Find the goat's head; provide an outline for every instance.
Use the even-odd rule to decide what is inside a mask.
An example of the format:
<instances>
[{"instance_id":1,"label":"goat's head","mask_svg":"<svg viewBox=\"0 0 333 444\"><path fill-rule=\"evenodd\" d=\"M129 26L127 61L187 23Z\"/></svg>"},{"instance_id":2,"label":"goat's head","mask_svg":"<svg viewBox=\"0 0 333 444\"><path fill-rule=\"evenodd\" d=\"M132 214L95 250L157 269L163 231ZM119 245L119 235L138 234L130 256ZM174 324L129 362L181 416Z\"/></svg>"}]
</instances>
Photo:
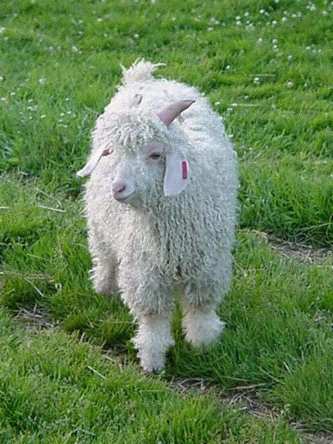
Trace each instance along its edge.
<instances>
[{"instance_id":1,"label":"goat's head","mask_svg":"<svg viewBox=\"0 0 333 444\"><path fill-rule=\"evenodd\" d=\"M174 196L183 191L187 185L189 177L189 165L181 150L181 143L177 144L170 136L169 125L186 109L193 104L194 100L183 100L170 105L157 114L145 113L140 110L131 110L110 116L105 120L102 115L97 124L94 136L97 146L85 167L76 174L80 176L88 176L95 170L102 158L107 157L103 162L103 175L109 181L113 197L118 201L124 203L132 203L138 201L149 201L154 196Z\"/></svg>"}]
</instances>

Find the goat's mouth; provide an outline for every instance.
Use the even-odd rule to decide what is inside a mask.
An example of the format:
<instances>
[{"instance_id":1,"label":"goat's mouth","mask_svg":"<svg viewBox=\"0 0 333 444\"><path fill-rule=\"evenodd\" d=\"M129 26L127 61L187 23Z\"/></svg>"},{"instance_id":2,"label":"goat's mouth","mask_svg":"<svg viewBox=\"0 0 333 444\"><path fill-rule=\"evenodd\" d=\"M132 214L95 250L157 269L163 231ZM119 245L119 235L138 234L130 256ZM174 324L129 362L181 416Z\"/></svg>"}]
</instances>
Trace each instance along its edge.
<instances>
[{"instance_id":1,"label":"goat's mouth","mask_svg":"<svg viewBox=\"0 0 333 444\"><path fill-rule=\"evenodd\" d=\"M131 199L135 194L135 192L134 191L129 194L125 196L121 196L117 195L118 196L113 196L115 200L119 202L120 203L126 203L130 201Z\"/></svg>"}]
</instances>

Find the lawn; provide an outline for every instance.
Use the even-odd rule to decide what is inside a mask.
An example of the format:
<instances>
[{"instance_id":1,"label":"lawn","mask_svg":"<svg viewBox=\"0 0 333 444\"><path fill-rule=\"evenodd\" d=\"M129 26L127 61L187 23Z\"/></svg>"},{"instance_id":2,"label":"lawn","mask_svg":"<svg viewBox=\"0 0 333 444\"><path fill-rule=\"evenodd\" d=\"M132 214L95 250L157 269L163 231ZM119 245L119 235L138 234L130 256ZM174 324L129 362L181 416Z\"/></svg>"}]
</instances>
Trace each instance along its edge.
<instances>
[{"instance_id":1,"label":"lawn","mask_svg":"<svg viewBox=\"0 0 333 444\"><path fill-rule=\"evenodd\" d=\"M333 239L333 156L332 69L333 3L328 1L254 0L185 1L124 1L6 0L0 7L0 354L0 442L37 443L132 443L298 443L306 439L300 429L313 433L333 433L333 257L329 252ZM178 308L174 318L175 347L169 352L167 369L157 378L141 374L131 341L135 324L117 296L107 299L93 293L88 276L90 264L80 197L84 181L74 177L87 155L93 123L115 91L121 74L120 63L126 66L139 57L166 64L156 74L195 85L205 93L224 120L239 156L241 180L240 199L241 210L232 289L219 311L228 326L222 340L206 351L196 351L183 342ZM26 329L20 315L25 310L46 314L50 329ZM259 417L238 403L227 402L233 397L254 399L272 413ZM200 381L212 387L208 390L177 390L174 381ZM314 256L295 255L283 244Z\"/></svg>"}]
</instances>

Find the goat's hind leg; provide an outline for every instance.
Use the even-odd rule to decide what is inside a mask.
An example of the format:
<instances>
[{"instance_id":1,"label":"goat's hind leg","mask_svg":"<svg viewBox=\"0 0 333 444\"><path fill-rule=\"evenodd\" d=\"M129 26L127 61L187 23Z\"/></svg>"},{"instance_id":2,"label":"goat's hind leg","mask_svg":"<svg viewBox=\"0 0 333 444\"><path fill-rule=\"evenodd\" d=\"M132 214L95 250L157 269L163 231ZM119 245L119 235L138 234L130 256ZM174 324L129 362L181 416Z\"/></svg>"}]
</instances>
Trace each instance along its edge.
<instances>
[{"instance_id":1,"label":"goat's hind leg","mask_svg":"<svg viewBox=\"0 0 333 444\"><path fill-rule=\"evenodd\" d=\"M217 315L216 311L218 304L216 295L213 295L211 289L188 287L182 299L183 317L182 323L185 336L185 340L195 346L204 346L213 343L221 334L224 328L224 324Z\"/></svg>"},{"instance_id":2,"label":"goat's hind leg","mask_svg":"<svg viewBox=\"0 0 333 444\"><path fill-rule=\"evenodd\" d=\"M185 334L185 338L188 342L197 347L211 344L219 337L223 330L224 324L217 315L214 307L208 306L203 306L187 305L185 311L183 321L183 327Z\"/></svg>"},{"instance_id":3,"label":"goat's hind leg","mask_svg":"<svg viewBox=\"0 0 333 444\"><path fill-rule=\"evenodd\" d=\"M96 256L93 259L93 267L91 271L91 279L93 283L94 288L97 293L107 295L111 295L118 291L116 271L117 269L117 265L113 256L107 259Z\"/></svg>"},{"instance_id":4,"label":"goat's hind leg","mask_svg":"<svg viewBox=\"0 0 333 444\"><path fill-rule=\"evenodd\" d=\"M92 258L93 266L90 272L90 277L93 283L93 287L98 294L111 295L118 291L117 278L117 272L118 268L117 257L114 253L113 249L109 245L104 242L103 236L97 231L93 225L89 227L89 232L88 243Z\"/></svg>"}]
</instances>

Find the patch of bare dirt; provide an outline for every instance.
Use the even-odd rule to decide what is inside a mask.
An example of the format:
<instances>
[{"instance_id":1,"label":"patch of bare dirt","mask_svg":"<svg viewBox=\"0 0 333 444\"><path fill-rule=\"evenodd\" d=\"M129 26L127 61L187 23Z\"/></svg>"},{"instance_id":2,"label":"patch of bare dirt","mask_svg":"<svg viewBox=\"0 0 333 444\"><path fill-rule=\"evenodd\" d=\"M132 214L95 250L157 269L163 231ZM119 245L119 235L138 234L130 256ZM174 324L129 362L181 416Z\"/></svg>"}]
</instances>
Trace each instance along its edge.
<instances>
[{"instance_id":1,"label":"patch of bare dirt","mask_svg":"<svg viewBox=\"0 0 333 444\"><path fill-rule=\"evenodd\" d=\"M35 305L32 309L21 308L17 313L15 317L16 320L23 324L26 329L33 330L52 329L56 327L58 323L50 318L47 312L43 310Z\"/></svg>"},{"instance_id":2,"label":"patch of bare dirt","mask_svg":"<svg viewBox=\"0 0 333 444\"><path fill-rule=\"evenodd\" d=\"M269 242L272 248L277 251L281 254L287 257L291 257L299 261L304 263L315 264L320 264L327 260L329 257L333 257L333 251L328 248L315 248L311 246L300 243L285 241L269 236Z\"/></svg>"},{"instance_id":3,"label":"patch of bare dirt","mask_svg":"<svg viewBox=\"0 0 333 444\"><path fill-rule=\"evenodd\" d=\"M309 434L311 433L303 433L303 437L304 441L305 444L332 444L333 442L333 434L325 433Z\"/></svg>"},{"instance_id":4,"label":"patch of bare dirt","mask_svg":"<svg viewBox=\"0 0 333 444\"><path fill-rule=\"evenodd\" d=\"M210 394L216 397L228 406L234 407L241 411L245 411L254 416L273 419L281 415L281 411L265 404L256 396L255 390L261 386L267 384L255 384L237 387L229 393L224 391L214 383L206 379L200 378L172 378L169 384L172 388L182 393Z\"/></svg>"},{"instance_id":5,"label":"patch of bare dirt","mask_svg":"<svg viewBox=\"0 0 333 444\"><path fill-rule=\"evenodd\" d=\"M225 405L232 407L240 411L243 411L251 415L264 420L275 421L284 414L284 412L265 403L257 397L256 390L261 384L256 384L245 386L236 387L232 392L228 393L223 392L220 387L207 379L199 378L178 378L174 377L169 381L169 385L174 389L183 394L189 393L202 394L209 394L213 395ZM309 433L305 425L299 422L289 422L290 426L294 428L299 434L304 444L333 444L333 433L325 432Z\"/></svg>"},{"instance_id":6,"label":"patch of bare dirt","mask_svg":"<svg viewBox=\"0 0 333 444\"><path fill-rule=\"evenodd\" d=\"M292 258L297 260L300 262L310 264L320 264L324 263L327 259L332 258L333 261L333 249L326 247L314 247L310 245L300 242L294 242L283 240L273 235L269 234L265 232L254 230L250 230L253 232L261 239L271 246L271 248L287 258Z\"/></svg>"}]
</instances>

